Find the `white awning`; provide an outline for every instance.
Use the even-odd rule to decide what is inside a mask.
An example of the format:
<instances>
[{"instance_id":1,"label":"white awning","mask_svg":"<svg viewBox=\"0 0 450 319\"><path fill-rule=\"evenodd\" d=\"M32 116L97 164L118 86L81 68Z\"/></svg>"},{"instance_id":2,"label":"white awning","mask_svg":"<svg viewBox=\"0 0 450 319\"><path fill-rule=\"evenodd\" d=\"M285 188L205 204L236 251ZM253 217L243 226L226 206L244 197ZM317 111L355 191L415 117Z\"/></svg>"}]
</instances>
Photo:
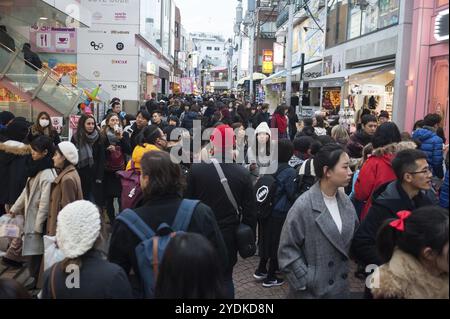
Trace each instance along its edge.
<instances>
[{"instance_id":1,"label":"white awning","mask_svg":"<svg viewBox=\"0 0 450 319\"><path fill-rule=\"evenodd\" d=\"M262 85L267 85L285 82L287 80L285 80L287 72L286 70L283 70L273 74L261 82Z\"/></svg>"},{"instance_id":2,"label":"white awning","mask_svg":"<svg viewBox=\"0 0 450 319\"><path fill-rule=\"evenodd\" d=\"M318 70L321 72L321 69L322 61L318 61L310 64L305 65L304 69L304 73L313 71ZM297 67L292 71L292 75L294 76L296 75L300 75L301 71L301 67Z\"/></svg>"},{"instance_id":3,"label":"white awning","mask_svg":"<svg viewBox=\"0 0 450 319\"><path fill-rule=\"evenodd\" d=\"M392 64L383 64L381 65L376 65L364 67L349 69L343 70L343 71L331 74L314 79L309 80L309 87L339 87L343 85L348 78L353 75L363 73L377 69L385 67Z\"/></svg>"}]
</instances>

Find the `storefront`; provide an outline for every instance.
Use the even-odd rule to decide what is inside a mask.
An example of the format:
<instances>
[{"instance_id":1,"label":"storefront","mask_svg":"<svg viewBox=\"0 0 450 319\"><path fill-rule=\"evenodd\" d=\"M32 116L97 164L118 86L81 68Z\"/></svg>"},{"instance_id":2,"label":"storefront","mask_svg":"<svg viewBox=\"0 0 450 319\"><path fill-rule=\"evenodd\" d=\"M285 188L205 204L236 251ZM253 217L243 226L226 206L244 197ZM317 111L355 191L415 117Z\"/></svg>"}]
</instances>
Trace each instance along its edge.
<instances>
[{"instance_id":1,"label":"storefront","mask_svg":"<svg viewBox=\"0 0 450 319\"><path fill-rule=\"evenodd\" d=\"M358 115L363 108L367 108L377 114L384 110L389 112L392 119L393 108L395 69L395 64L385 64L349 69L315 79L310 80L309 84L310 88L321 88L322 93L320 106L326 110L338 114L341 109L346 113L353 112L356 116L355 121L359 120ZM352 120L345 124L353 124Z\"/></svg>"},{"instance_id":2,"label":"storefront","mask_svg":"<svg viewBox=\"0 0 450 319\"><path fill-rule=\"evenodd\" d=\"M413 35L411 39L411 61L409 69L406 120L407 118L407 129L411 131L416 120L423 119L426 114L431 113L440 113L444 120L443 125L446 136L449 137L449 41L449 0L433 0L434 8L430 10L433 5L429 6L418 6L414 13L413 20ZM421 37L414 36L419 30L424 35Z\"/></svg>"}]
</instances>

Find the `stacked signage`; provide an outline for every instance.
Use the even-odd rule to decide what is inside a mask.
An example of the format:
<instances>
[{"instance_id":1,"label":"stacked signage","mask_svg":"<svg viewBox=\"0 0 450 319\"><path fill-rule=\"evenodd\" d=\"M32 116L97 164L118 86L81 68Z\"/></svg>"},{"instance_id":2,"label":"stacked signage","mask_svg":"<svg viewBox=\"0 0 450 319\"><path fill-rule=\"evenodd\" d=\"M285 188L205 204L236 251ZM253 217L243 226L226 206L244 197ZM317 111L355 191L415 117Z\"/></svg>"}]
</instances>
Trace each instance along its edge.
<instances>
[{"instance_id":1,"label":"stacked signage","mask_svg":"<svg viewBox=\"0 0 450 319\"><path fill-rule=\"evenodd\" d=\"M91 28L83 28L78 31L78 64L79 72L96 84L101 84L113 97L117 96L123 100L139 100L139 51L135 44L135 35L139 33L139 0L107 0L81 0L82 5L91 17Z\"/></svg>"}]
</instances>

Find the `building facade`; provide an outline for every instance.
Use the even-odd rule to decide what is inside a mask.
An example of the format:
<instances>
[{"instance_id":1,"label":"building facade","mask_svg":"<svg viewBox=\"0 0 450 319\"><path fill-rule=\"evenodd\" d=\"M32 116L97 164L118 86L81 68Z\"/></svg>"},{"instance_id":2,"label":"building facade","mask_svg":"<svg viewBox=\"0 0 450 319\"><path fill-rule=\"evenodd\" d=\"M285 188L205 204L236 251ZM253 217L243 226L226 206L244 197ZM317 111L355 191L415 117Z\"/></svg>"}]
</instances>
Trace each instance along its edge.
<instances>
[{"instance_id":1,"label":"building facade","mask_svg":"<svg viewBox=\"0 0 450 319\"><path fill-rule=\"evenodd\" d=\"M407 88L407 99L405 116L406 118L405 129L411 132L414 122L421 119L428 113L437 113L441 114L444 120L442 124L448 140L449 120L449 36L448 30L449 6L449 0L429 0L427 1L414 1L414 9L411 42L410 64L408 70L407 82L405 84Z\"/></svg>"}]
</instances>

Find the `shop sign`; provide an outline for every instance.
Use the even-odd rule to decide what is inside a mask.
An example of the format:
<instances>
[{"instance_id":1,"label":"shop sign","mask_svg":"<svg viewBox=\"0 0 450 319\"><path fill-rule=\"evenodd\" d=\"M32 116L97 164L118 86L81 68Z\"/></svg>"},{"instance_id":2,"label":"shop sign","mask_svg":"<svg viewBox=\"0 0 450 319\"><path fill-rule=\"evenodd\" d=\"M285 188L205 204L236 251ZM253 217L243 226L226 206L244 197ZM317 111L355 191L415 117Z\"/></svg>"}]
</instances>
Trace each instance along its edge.
<instances>
[{"instance_id":1,"label":"shop sign","mask_svg":"<svg viewBox=\"0 0 450 319\"><path fill-rule=\"evenodd\" d=\"M75 54L77 51L77 32L75 28L61 28L45 27L32 26L30 29L30 42L32 50L38 53L58 53Z\"/></svg>"},{"instance_id":2,"label":"shop sign","mask_svg":"<svg viewBox=\"0 0 450 319\"><path fill-rule=\"evenodd\" d=\"M383 85L375 85L367 84L362 86L362 95L369 95L367 96L376 95L384 95L385 93L385 86Z\"/></svg>"},{"instance_id":3,"label":"shop sign","mask_svg":"<svg viewBox=\"0 0 450 319\"><path fill-rule=\"evenodd\" d=\"M276 42L274 44L274 65L276 66L280 66L284 65L284 45L280 43Z\"/></svg>"},{"instance_id":4,"label":"shop sign","mask_svg":"<svg viewBox=\"0 0 450 319\"><path fill-rule=\"evenodd\" d=\"M445 9L447 10L442 11L437 15L435 23L434 34L435 38L437 41L441 41L448 40L449 38L449 9Z\"/></svg>"},{"instance_id":5,"label":"shop sign","mask_svg":"<svg viewBox=\"0 0 450 319\"><path fill-rule=\"evenodd\" d=\"M263 50L263 58L262 73L266 74L270 74L273 73L273 51L271 50Z\"/></svg>"}]
</instances>

